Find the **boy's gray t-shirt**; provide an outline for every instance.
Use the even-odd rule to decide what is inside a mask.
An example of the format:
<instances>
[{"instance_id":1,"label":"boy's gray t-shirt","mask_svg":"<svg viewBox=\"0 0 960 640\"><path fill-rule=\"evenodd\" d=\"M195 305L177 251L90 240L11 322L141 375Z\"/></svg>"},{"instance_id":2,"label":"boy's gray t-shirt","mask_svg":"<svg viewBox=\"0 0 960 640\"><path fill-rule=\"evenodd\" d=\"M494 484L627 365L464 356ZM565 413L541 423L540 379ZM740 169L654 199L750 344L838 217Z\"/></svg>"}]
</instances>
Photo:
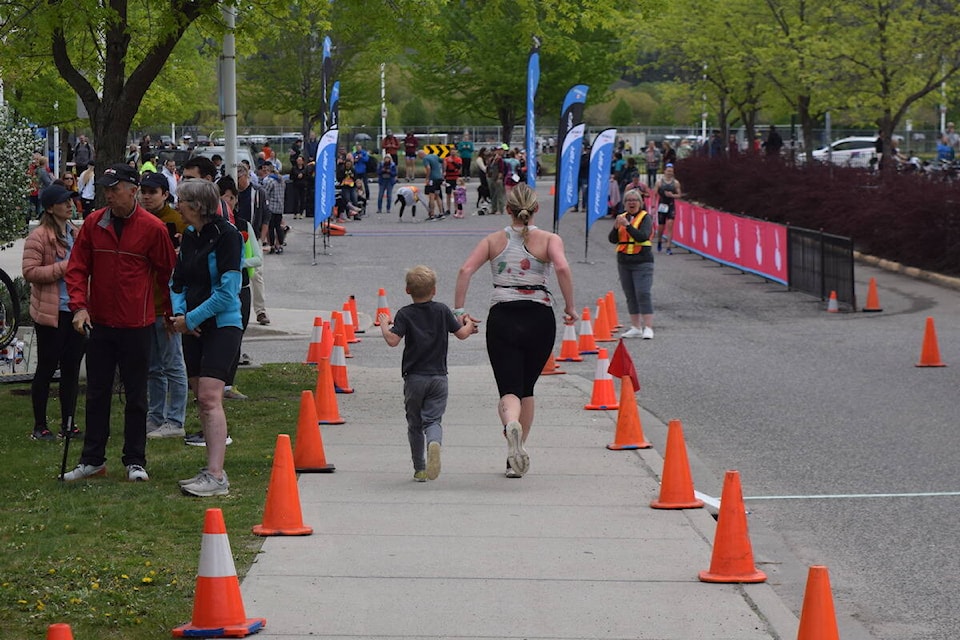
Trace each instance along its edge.
<instances>
[{"instance_id":1,"label":"boy's gray t-shirt","mask_svg":"<svg viewBox=\"0 0 960 640\"><path fill-rule=\"evenodd\" d=\"M404 347L401 370L404 377L410 374L427 375L447 375L448 334L458 331L462 325L446 305L432 300L427 302L410 304L400 309L396 314L393 320L392 332L404 338Z\"/></svg>"}]
</instances>

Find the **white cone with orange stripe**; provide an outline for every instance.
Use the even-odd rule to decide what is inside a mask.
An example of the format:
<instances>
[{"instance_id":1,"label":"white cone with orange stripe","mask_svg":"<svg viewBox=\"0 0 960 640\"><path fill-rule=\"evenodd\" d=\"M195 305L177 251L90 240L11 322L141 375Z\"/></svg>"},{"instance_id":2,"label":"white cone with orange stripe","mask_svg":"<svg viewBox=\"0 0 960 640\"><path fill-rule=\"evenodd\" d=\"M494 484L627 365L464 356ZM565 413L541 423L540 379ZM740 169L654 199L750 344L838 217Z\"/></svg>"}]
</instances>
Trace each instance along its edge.
<instances>
[{"instance_id":1,"label":"white cone with orange stripe","mask_svg":"<svg viewBox=\"0 0 960 640\"><path fill-rule=\"evenodd\" d=\"M591 400L584 408L590 410L614 410L619 409L613 378L609 371L609 363L607 349L599 349L597 364Z\"/></svg>"},{"instance_id":2,"label":"white cone with orange stripe","mask_svg":"<svg viewBox=\"0 0 960 640\"><path fill-rule=\"evenodd\" d=\"M564 331L562 339L560 355L556 360L567 362L580 362L584 359L580 356L576 331L574 324L572 322L564 325Z\"/></svg>"},{"instance_id":3,"label":"white cone with orange stripe","mask_svg":"<svg viewBox=\"0 0 960 640\"><path fill-rule=\"evenodd\" d=\"M350 386L348 380L346 359L344 353L344 335L335 335L334 346L330 361L330 365L333 377L335 393L353 394L354 389Z\"/></svg>"},{"instance_id":4,"label":"white cone with orange stripe","mask_svg":"<svg viewBox=\"0 0 960 640\"><path fill-rule=\"evenodd\" d=\"M206 510L191 623L172 629L173 637L243 637L257 632L267 624L264 618L246 618L238 579L221 509Z\"/></svg>"},{"instance_id":5,"label":"white cone with orange stripe","mask_svg":"<svg viewBox=\"0 0 960 640\"><path fill-rule=\"evenodd\" d=\"M322 351L323 319L319 316L315 318L307 354L303 364L309 364L314 365L318 364Z\"/></svg>"},{"instance_id":6,"label":"white cone with orange stripe","mask_svg":"<svg viewBox=\"0 0 960 640\"><path fill-rule=\"evenodd\" d=\"M351 311L349 302L345 302L342 307L343 311L343 318L346 341L349 344L359 343L361 339L356 337L355 324L353 320L353 315Z\"/></svg>"},{"instance_id":7,"label":"white cone with orange stripe","mask_svg":"<svg viewBox=\"0 0 960 640\"><path fill-rule=\"evenodd\" d=\"M590 316L590 312L588 308L584 307L581 318L579 341L579 351L580 355L591 354L598 354L598 349L594 337Z\"/></svg>"},{"instance_id":8,"label":"white cone with orange stripe","mask_svg":"<svg viewBox=\"0 0 960 640\"><path fill-rule=\"evenodd\" d=\"M388 321L392 318L390 309L387 302L386 293L384 288L379 288L378 293L378 306L374 323L375 326L380 326L380 316L384 314L387 316Z\"/></svg>"}]
</instances>

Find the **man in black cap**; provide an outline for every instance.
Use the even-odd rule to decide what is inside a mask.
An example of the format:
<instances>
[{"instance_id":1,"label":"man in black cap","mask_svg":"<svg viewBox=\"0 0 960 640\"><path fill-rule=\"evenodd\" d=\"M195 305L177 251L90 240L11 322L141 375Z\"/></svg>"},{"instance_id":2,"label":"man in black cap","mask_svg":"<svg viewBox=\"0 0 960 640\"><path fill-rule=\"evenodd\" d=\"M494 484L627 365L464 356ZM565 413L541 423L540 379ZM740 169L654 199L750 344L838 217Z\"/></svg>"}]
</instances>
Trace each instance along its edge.
<instances>
[{"instance_id":1,"label":"man in black cap","mask_svg":"<svg viewBox=\"0 0 960 640\"><path fill-rule=\"evenodd\" d=\"M106 448L110 432L110 415L114 373L118 366L125 393L123 462L129 481L147 481L145 456L147 400L147 378L150 359L151 337L156 314L154 291L158 292L164 317L173 316L168 285L175 262L175 252L165 224L138 204L139 173L127 164L114 164L96 182L104 189L108 206L88 216L77 236L65 275L74 328L80 332L90 331L86 355L87 377L86 428L83 451L78 466L64 476L64 480L73 481L106 474Z\"/></svg>"}]
</instances>

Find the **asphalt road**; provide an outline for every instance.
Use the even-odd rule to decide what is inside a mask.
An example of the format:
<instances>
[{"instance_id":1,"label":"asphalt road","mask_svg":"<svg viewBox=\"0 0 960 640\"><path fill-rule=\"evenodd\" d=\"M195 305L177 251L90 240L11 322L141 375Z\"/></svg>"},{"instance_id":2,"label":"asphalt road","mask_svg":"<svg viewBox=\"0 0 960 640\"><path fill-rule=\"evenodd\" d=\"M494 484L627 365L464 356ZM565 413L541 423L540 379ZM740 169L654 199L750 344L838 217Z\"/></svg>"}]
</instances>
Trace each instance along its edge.
<instances>
[{"instance_id":1,"label":"asphalt road","mask_svg":"<svg viewBox=\"0 0 960 640\"><path fill-rule=\"evenodd\" d=\"M661 420L682 419L697 490L719 498L724 470L740 470L757 561L787 605L799 615L807 564L828 565L839 617L861 623L843 638L952 640L960 627L960 593L957 571L960 489L956 460L959 444L957 394L960 383L960 292L857 264L858 299L865 299L868 278L877 277L882 314L827 314L821 301L680 251L675 256L658 255L654 291L656 309L655 340L629 342L641 381L640 404ZM336 238L326 252L318 238L316 264L312 254L312 220L288 221L293 228L284 255L266 256L267 302L275 326L251 329L243 347L257 362L302 361L314 311L338 309L350 294L368 323L377 308L377 288L385 287L391 309L407 303L403 282L405 269L421 262L436 268L440 277L437 299L451 304L456 271L466 254L485 233L508 224L507 217L489 216L415 224L371 213L366 220L348 225L351 236ZM567 213L560 229L574 270L577 307L591 307L607 290L615 290L621 317L626 313L618 284L612 247L605 241L610 221L597 222L585 246L583 213ZM934 317L945 368L917 368L926 317ZM474 364L486 361L483 339L451 345L450 364ZM490 279L483 270L474 277L466 308L485 318ZM362 366L398 367L399 357L377 358L372 350L357 351ZM544 213L535 222L552 227L552 200L541 186ZM298 336L273 332L292 319L301 324ZM593 378L592 367L567 367L570 374ZM662 453L664 433L646 433Z\"/></svg>"}]
</instances>

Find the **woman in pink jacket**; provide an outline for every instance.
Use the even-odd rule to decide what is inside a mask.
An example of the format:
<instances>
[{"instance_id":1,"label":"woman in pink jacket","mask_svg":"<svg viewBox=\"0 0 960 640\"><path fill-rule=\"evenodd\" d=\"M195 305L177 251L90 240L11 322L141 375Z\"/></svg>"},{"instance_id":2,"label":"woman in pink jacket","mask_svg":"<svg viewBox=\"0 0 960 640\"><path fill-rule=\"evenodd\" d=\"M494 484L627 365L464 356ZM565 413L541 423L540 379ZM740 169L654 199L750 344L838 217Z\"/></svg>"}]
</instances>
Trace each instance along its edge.
<instances>
[{"instance_id":1,"label":"woman in pink jacket","mask_svg":"<svg viewBox=\"0 0 960 640\"><path fill-rule=\"evenodd\" d=\"M59 398L61 409L60 437L77 437L83 435L73 421L77 399L79 369L84 351L85 337L72 328L73 313L69 311L66 287L63 279L77 230L71 220L74 214L73 192L60 185L53 184L40 193L40 202L43 210L39 226L26 238L22 262L22 275L31 285L30 314L35 323L38 355L38 362L31 389L34 416L33 439L50 441L56 438L47 426L47 407L51 381L56 370L60 370Z\"/></svg>"}]
</instances>

